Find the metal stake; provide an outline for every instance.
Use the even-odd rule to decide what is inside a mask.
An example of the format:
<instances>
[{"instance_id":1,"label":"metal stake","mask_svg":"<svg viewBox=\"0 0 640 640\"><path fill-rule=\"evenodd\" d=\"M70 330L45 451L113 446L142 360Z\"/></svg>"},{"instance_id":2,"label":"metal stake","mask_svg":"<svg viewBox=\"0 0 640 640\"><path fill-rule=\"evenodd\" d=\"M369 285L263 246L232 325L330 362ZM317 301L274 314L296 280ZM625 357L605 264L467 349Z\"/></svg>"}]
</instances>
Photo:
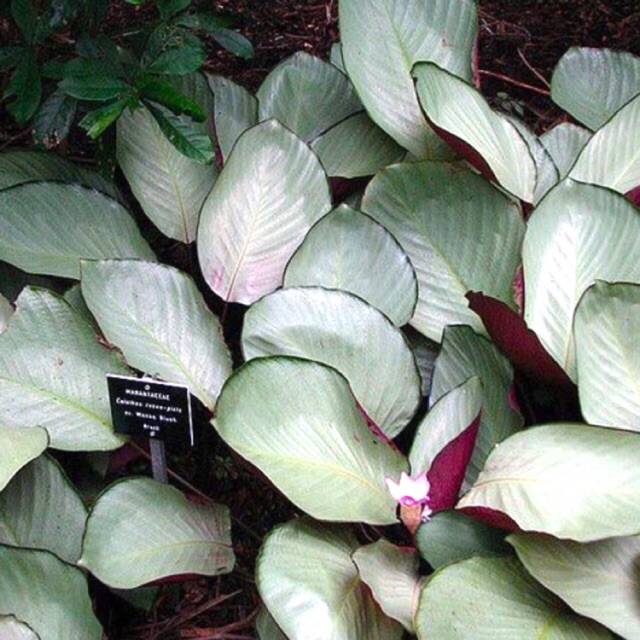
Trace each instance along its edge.
<instances>
[{"instance_id":1,"label":"metal stake","mask_svg":"<svg viewBox=\"0 0 640 640\"><path fill-rule=\"evenodd\" d=\"M168 483L168 476L165 445L163 440L151 438L149 440L153 478L157 481L166 484Z\"/></svg>"}]
</instances>

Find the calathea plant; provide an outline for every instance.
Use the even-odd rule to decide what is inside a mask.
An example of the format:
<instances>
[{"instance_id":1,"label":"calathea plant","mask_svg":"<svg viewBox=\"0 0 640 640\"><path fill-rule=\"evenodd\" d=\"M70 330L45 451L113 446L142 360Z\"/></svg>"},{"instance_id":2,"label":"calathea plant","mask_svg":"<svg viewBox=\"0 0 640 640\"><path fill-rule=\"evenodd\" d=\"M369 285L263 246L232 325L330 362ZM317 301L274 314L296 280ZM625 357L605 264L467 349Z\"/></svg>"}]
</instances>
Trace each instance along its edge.
<instances>
[{"instance_id":1,"label":"calathea plant","mask_svg":"<svg viewBox=\"0 0 640 640\"><path fill-rule=\"evenodd\" d=\"M113 589L129 590L172 575L214 575L233 569L228 508L189 501L178 489L139 477L106 486L89 511L48 448L90 455L119 449L125 440L112 429L105 375L142 373L185 385L212 417L213 429L241 456L256 467L303 513L267 534L257 560L256 581L264 606L255 626L261 639L398 639L407 633L445 640L640 639L636 560L640 552L638 346L638 211L628 197L640 183L637 153L640 74L636 58L615 52L570 49L553 76L552 97L586 128L563 124L538 138L523 124L493 109L471 82L477 6L471 1L340 0L341 38L330 63L300 53L275 68L254 96L226 79L185 74L184 83L202 96L210 117L199 132L220 150L220 164L206 167L167 144L148 108L126 113L118 122L118 162L142 210L162 234L195 248L196 278L160 261L113 184L56 157L14 150L0 155L0 258L50 285L19 288L5 278L0 308L0 500L8 526L0 529L0 630L31 627L41 640L102 636L87 593L87 573ZM204 300L207 286L222 305L241 304L244 315L236 371L217 320ZM538 425L539 394L558 404L576 390L580 405Z\"/></svg>"}]
</instances>

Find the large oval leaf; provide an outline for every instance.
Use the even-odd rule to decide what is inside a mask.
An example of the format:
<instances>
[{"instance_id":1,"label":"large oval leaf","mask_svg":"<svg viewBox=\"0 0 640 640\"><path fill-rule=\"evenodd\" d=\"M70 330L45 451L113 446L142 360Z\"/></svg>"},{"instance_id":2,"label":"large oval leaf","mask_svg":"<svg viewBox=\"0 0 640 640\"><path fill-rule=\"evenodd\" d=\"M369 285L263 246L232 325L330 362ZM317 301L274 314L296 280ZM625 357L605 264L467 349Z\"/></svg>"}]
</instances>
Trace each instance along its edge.
<instances>
[{"instance_id":1,"label":"large oval leaf","mask_svg":"<svg viewBox=\"0 0 640 640\"><path fill-rule=\"evenodd\" d=\"M361 208L390 231L398 240L408 255L416 271L419 285L419 299L411 324L428 337L440 343L444 328L450 324L467 324L482 332L484 328L478 316L469 309L465 294L471 290L480 290L513 306L511 285L518 263L524 225L517 206L478 175L459 166L433 162L397 164L380 172L369 184Z\"/></svg>"},{"instance_id":2,"label":"large oval leaf","mask_svg":"<svg viewBox=\"0 0 640 640\"><path fill-rule=\"evenodd\" d=\"M0 616L0 636L5 640L40 640L39 636L25 623L18 620L13 616Z\"/></svg>"},{"instance_id":3,"label":"large oval leaf","mask_svg":"<svg viewBox=\"0 0 640 640\"><path fill-rule=\"evenodd\" d=\"M509 121L514 125L526 143L536 168L536 179L533 198L533 204L537 205L548 192L552 188L560 181L560 174L550 153L543 144L541 140L526 124L514 117L508 117Z\"/></svg>"},{"instance_id":4,"label":"large oval leaf","mask_svg":"<svg viewBox=\"0 0 640 640\"><path fill-rule=\"evenodd\" d=\"M9 320L13 313L13 307L5 297L0 293L0 334L4 332L8 326Z\"/></svg>"},{"instance_id":5,"label":"large oval leaf","mask_svg":"<svg viewBox=\"0 0 640 640\"><path fill-rule=\"evenodd\" d=\"M640 58L629 53L602 48L572 47L563 56L554 70L551 86L551 97L555 102L579 121L593 130L600 128L615 112L633 97L640 92Z\"/></svg>"},{"instance_id":6,"label":"large oval leaf","mask_svg":"<svg viewBox=\"0 0 640 640\"><path fill-rule=\"evenodd\" d=\"M633 433L578 424L557 423L528 429L511 437L494 449L476 483L458 504L458 508L478 510L490 509L506 514L523 530L541 532L578 541L589 541L616 536L631 535L640 532L640 507L636 500L640 487L640 469L632 463L640 453L640 435Z\"/></svg>"},{"instance_id":7,"label":"large oval leaf","mask_svg":"<svg viewBox=\"0 0 640 640\"><path fill-rule=\"evenodd\" d=\"M561 179L568 175L576 160L580 153L591 137L591 132L578 126L567 122L562 122L540 136L540 141L544 146L550 155L559 172Z\"/></svg>"},{"instance_id":8,"label":"large oval leaf","mask_svg":"<svg viewBox=\"0 0 640 640\"><path fill-rule=\"evenodd\" d=\"M214 118L216 137L224 161L226 162L239 136L246 130L258 124L258 104L256 98L241 86L221 76L208 76L209 85L214 96Z\"/></svg>"},{"instance_id":9,"label":"large oval leaf","mask_svg":"<svg viewBox=\"0 0 640 640\"><path fill-rule=\"evenodd\" d=\"M572 379L576 379L574 344L572 336L572 320L577 303L587 287L597 279L620 281L640 282L640 262L636 259L637 239L640 235L640 216L634 206L622 196L603 188L579 183L566 179L551 191L530 218L523 245L523 260L526 297L524 318L527 324L538 336L544 347Z\"/></svg>"},{"instance_id":10,"label":"large oval leaf","mask_svg":"<svg viewBox=\"0 0 640 640\"><path fill-rule=\"evenodd\" d=\"M409 466L403 456L372 435L363 416L358 410L346 380L335 370L315 362L287 357L273 357L253 360L241 367L226 383L217 405L214 426L227 443L261 470L299 507L318 519L355 522L362 521L374 524L391 524L396 522L396 504L386 489L385 476L396 477Z\"/></svg>"},{"instance_id":11,"label":"large oval leaf","mask_svg":"<svg viewBox=\"0 0 640 640\"><path fill-rule=\"evenodd\" d=\"M221 387L232 370L231 358L223 339L221 327L216 317L210 311L192 279L185 274L169 266L137 261L104 261L100 262L84 262L82 268L82 294L108 340L121 349L130 365L150 375L188 386L191 393L212 410Z\"/></svg>"},{"instance_id":12,"label":"large oval leaf","mask_svg":"<svg viewBox=\"0 0 640 640\"><path fill-rule=\"evenodd\" d=\"M570 177L583 182L608 187L624 195L640 185L640 159L637 152L638 140L634 134L640 127L640 96L637 96L624 106L604 125L592 137L583 149L570 173Z\"/></svg>"},{"instance_id":13,"label":"large oval leaf","mask_svg":"<svg viewBox=\"0 0 640 640\"><path fill-rule=\"evenodd\" d=\"M508 540L515 548L519 557L529 572L541 583L560 597L575 611L598 621L628 640L638 640L640 636L640 602L638 598L640 583L637 564L640 553L640 537L615 538L586 544L557 540L547 535L511 535Z\"/></svg>"},{"instance_id":14,"label":"large oval leaf","mask_svg":"<svg viewBox=\"0 0 640 640\"><path fill-rule=\"evenodd\" d=\"M559 640L611 640L611 634L594 622L581 618L564 606L562 602L534 581L515 558L473 558L449 566L437 572L424 586L421 594L417 619L418 640L436 639L441 640Z\"/></svg>"},{"instance_id":15,"label":"large oval leaf","mask_svg":"<svg viewBox=\"0 0 640 640\"><path fill-rule=\"evenodd\" d=\"M194 241L201 206L212 187L217 175L215 164L202 164L183 155L169 140L150 111L143 106L134 110L126 109L117 121L117 160L132 191L145 213L164 235L185 243ZM200 74L190 74L172 82L176 83L175 89L201 106L207 114L212 107L212 95L204 77ZM207 123L196 124L190 125L206 135Z\"/></svg>"},{"instance_id":16,"label":"large oval leaf","mask_svg":"<svg viewBox=\"0 0 640 640\"><path fill-rule=\"evenodd\" d=\"M59 640L70 636L78 640L101 640L103 636L101 627L94 615L85 577L81 571L61 561L49 552L0 546L0 615L12 615L28 624L38 635L41 640Z\"/></svg>"},{"instance_id":17,"label":"large oval leaf","mask_svg":"<svg viewBox=\"0 0 640 640\"><path fill-rule=\"evenodd\" d=\"M239 138L230 157L212 191L203 206L198 234L198 255L205 279L214 292L226 300L248 304L280 286L287 262L312 225L331 208L328 184L319 160L305 144L273 119L248 130Z\"/></svg>"},{"instance_id":18,"label":"large oval leaf","mask_svg":"<svg viewBox=\"0 0 640 640\"><path fill-rule=\"evenodd\" d=\"M107 373L126 374L127 370L117 355L99 343L92 327L60 297L48 291L26 288L17 300L17 309L9 327L0 337L0 424L17 427L38 425L48 430L53 448L72 450L101 450L117 448L124 442L114 434L111 423L106 378Z\"/></svg>"},{"instance_id":19,"label":"large oval leaf","mask_svg":"<svg viewBox=\"0 0 640 640\"><path fill-rule=\"evenodd\" d=\"M416 543L422 557L435 569L479 555L506 555L510 552L510 548L504 541L504 532L477 521L460 512L454 511L443 511L434 515L419 527L416 537Z\"/></svg>"},{"instance_id":20,"label":"large oval leaf","mask_svg":"<svg viewBox=\"0 0 640 640\"><path fill-rule=\"evenodd\" d=\"M132 478L113 484L98 498L89 515L79 564L90 571L106 584L114 588L131 589L161 578L184 574L217 575L231 571L235 561L231 541L229 508L215 504L203 505L190 501L176 488L145 478Z\"/></svg>"},{"instance_id":21,"label":"large oval leaf","mask_svg":"<svg viewBox=\"0 0 640 640\"><path fill-rule=\"evenodd\" d=\"M38 273L79 279L80 260L84 258L138 258L154 260L153 253L141 235L129 213L116 201L101 193L76 185L46 182L27 183L0 192L0 258L31 273Z\"/></svg>"},{"instance_id":22,"label":"large oval leaf","mask_svg":"<svg viewBox=\"0 0 640 640\"><path fill-rule=\"evenodd\" d=\"M509 192L527 203L533 203L537 172L534 160L526 142L510 119L493 110L478 90L464 80L433 64L417 64L413 72L417 80L417 90L420 102L431 124L453 147L458 149L488 178L495 181Z\"/></svg>"},{"instance_id":23,"label":"large oval leaf","mask_svg":"<svg viewBox=\"0 0 640 640\"><path fill-rule=\"evenodd\" d=\"M48 550L70 564L75 564L81 556L82 539L87 513L84 504L57 462L47 456L42 456L32 462L17 475L0 495L0 543L18 547Z\"/></svg>"},{"instance_id":24,"label":"large oval leaf","mask_svg":"<svg viewBox=\"0 0 640 640\"><path fill-rule=\"evenodd\" d=\"M343 120L362 108L360 101L348 78L336 66L301 51L283 61L271 71L260 87L257 93L259 104L259 120L275 118L291 130L304 141L309 142L338 122Z\"/></svg>"},{"instance_id":25,"label":"large oval leaf","mask_svg":"<svg viewBox=\"0 0 640 640\"><path fill-rule=\"evenodd\" d=\"M279 290L267 296L251 307L245 316L242 338L243 351L246 359L269 355L289 355L317 361L337 369L349 382L355 396L373 422L389 437L394 437L405 427L415 412L420 401L420 378L414 358L401 332L380 312L349 293L315 287L302 287Z\"/></svg>"},{"instance_id":26,"label":"large oval leaf","mask_svg":"<svg viewBox=\"0 0 640 640\"><path fill-rule=\"evenodd\" d=\"M370 176L391 163L400 161L406 152L390 137L372 121L366 113L360 111L339 122L313 141L311 147L319 157L328 175L337 177L352 178Z\"/></svg>"},{"instance_id":27,"label":"large oval leaf","mask_svg":"<svg viewBox=\"0 0 640 640\"><path fill-rule=\"evenodd\" d=\"M417 157L443 158L449 152L426 122L416 96L411 70L415 62L429 60L466 79L471 78L471 53L477 30L477 6L472 0L462 0L453 4L448 0L411 0L400 2L393 0L341 0L339 5L343 57L349 75L371 118L396 141Z\"/></svg>"},{"instance_id":28,"label":"large oval leaf","mask_svg":"<svg viewBox=\"0 0 640 640\"><path fill-rule=\"evenodd\" d=\"M0 492L4 490L7 485L20 469L39 456L47 447L49 443L48 433L40 427L14 427L0 426Z\"/></svg>"},{"instance_id":29,"label":"large oval leaf","mask_svg":"<svg viewBox=\"0 0 640 640\"><path fill-rule=\"evenodd\" d=\"M399 327L411 320L417 302L418 288L416 275L410 260L393 236L383 227L367 216L346 205L342 205L318 222L307 235L303 243L290 260L285 273L284 283L286 287L315 285L347 291L358 296L387 315Z\"/></svg>"},{"instance_id":30,"label":"large oval leaf","mask_svg":"<svg viewBox=\"0 0 640 640\"><path fill-rule=\"evenodd\" d=\"M586 421L594 424L640 431L640 345L637 340L640 333L640 286L629 284L613 284L598 282L586 291L577 308L574 325L578 377L581 408Z\"/></svg>"},{"instance_id":31,"label":"large oval leaf","mask_svg":"<svg viewBox=\"0 0 640 640\"><path fill-rule=\"evenodd\" d=\"M102 192L114 198L118 198L118 192L112 183L105 179L101 175L69 161L56 154L39 151L14 149L0 153L0 190L27 183L47 180L71 183L77 183Z\"/></svg>"},{"instance_id":32,"label":"large oval leaf","mask_svg":"<svg viewBox=\"0 0 640 640\"><path fill-rule=\"evenodd\" d=\"M358 542L348 529L316 523L306 519L299 519L277 527L266 538L257 561L256 578L260 594L278 625L290 640L400 640L403 633L402 626L384 616L373 600L367 587L360 580L351 555L358 547Z\"/></svg>"},{"instance_id":33,"label":"large oval leaf","mask_svg":"<svg viewBox=\"0 0 640 640\"><path fill-rule=\"evenodd\" d=\"M380 539L376 542L359 548L353 554L353 560L357 567L361 580L368 585L381 608L389 617L400 622L410 633L414 633L414 618L417 607L421 581L418 573L419 557L415 550L397 547L384 539Z\"/></svg>"},{"instance_id":34,"label":"large oval leaf","mask_svg":"<svg viewBox=\"0 0 640 640\"><path fill-rule=\"evenodd\" d=\"M497 444L522 428L524 422L521 414L511 401L514 376L511 364L489 340L476 334L469 326L454 326L446 328L441 351L436 360L432 383L430 402L432 406L447 394L473 376L478 376L482 384L482 406L481 421L474 454L467 470L466 483L472 484L480 472L490 452Z\"/></svg>"}]
</instances>

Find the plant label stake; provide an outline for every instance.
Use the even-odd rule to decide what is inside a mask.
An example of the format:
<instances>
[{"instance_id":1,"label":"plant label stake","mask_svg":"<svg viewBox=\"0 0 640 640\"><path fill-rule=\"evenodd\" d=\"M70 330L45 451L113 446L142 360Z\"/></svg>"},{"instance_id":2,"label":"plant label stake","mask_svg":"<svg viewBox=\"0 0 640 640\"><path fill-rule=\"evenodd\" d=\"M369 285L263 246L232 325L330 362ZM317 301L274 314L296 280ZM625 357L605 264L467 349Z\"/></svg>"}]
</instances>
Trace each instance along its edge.
<instances>
[{"instance_id":1,"label":"plant label stake","mask_svg":"<svg viewBox=\"0 0 640 640\"><path fill-rule=\"evenodd\" d=\"M153 477L160 482L167 483L168 479L165 444L165 440L186 437L191 447L195 445L189 392L186 386L168 383L146 378L139 378L108 374L107 379L112 419L115 432L135 436L146 436L149 440Z\"/></svg>"}]
</instances>

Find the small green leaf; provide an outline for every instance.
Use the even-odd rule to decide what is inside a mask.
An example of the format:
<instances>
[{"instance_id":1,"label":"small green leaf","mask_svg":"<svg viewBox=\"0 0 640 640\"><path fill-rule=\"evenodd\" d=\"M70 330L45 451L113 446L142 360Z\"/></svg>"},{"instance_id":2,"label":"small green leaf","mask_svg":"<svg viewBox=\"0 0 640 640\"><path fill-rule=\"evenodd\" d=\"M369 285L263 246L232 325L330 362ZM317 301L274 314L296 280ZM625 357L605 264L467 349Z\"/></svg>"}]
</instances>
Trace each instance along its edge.
<instances>
[{"instance_id":1,"label":"small green leaf","mask_svg":"<svg viewBox=\"0 0 640 640\"><path fill-rule=\"evenodd\" d=\"M43 63L41 67L41 75L45 78L58 80L62 80L64 76L65 63L59 60L50 60Z\"/></svg>"},{"instance_id":2,"label":"small green leaf","mask_svg":"<svg viewBox=\"0 0 640 640\"><path fill-rule=\"evenodd\" d=\"M202 107L196 102L182 93L176 90L172 84L163 80L154 78L150 78L141 86L141 91L143 96L155 102L162 104L168 108L176 115L186 114L198 122L202 122L206 120L206 114Z\"/></svg>"},{"instance_id":3,"label":"small green leaf","mask_svg":"<svg viewBox=\"0 0 640 640\"><path fill-rule=\"evenodd\" d=\"M187 9L191 4L191 0L157 0L157 6L162 19L166 20L179 13Z\"/></svg>"},{"instance_id":4,"label":"small green leaf","mask_svg":"<svg viewBox=\"0 0 640 640\"><path fill-rule=\"evenodd\" d=\"M193 29L197 29L211 33L216 30L232 26L236 21L236 17L229 15L221 15L211 12L203 11L199 11L194 13L181 15L174 20L174 24Z\"/></svg>"},{"instance_id":5,"label":"small green leaf","mask_svg":"<svg viewBox=\"0 0 640 640\"><path fill-rule=\"evenodd\" d=\"M111 124L116 121L130 101L132 97L128 97L116 101L88 112L80 122L79 124L87 133L90 138L95 139L101 135Z\"/></svg>"},{"instance_id":6,"label":"small green leaf","mask_svg":"<svg viewBox=\"0 0 640 640\"><path fill-rule=\"evenodd\" d=\"M32 0L11 0L11 14L22 35L25 42L31 44L36 34L37 24L37 14L32 2Z\"/></svg>"},{"instance_id":7,"label":"small green leaf","mask_svg":"<svg viewBox=\"0 0 640 640\"><path fill-rule=\"evenodd\" d=\"M115 77L99 75L80 76L65 77L58 85L60 89L69 95L80 100L97 101L101 102L114 99L118 99L131 90L130 86L122 80Z\"/></svg>"},{"instance_id":8,"label":"small green leaf","mask_svg":"<svg viewBox=\"0 0 640 640\"><path fill-rule=\"evenodd\" d=\"M17 66L11 78L5 93L4 98L15 95L15 99L7 105L7 109L19 124L25 124L33 115L39 106L41 97L41 80L34 50L29 49Z\"/></svg>"},{"instance_id":9,"label":"small green leaf","mask_svg":"<svg viewBox=\"0 0 640 640\"><path fill-rule=\"evenodd\" d=\"M14 46L0 48L0 72L11 68L17 65L20 61L24 53L24 49L22 47Z\"/></svg>"},{"instance_id":10,"label":"small green leaf","mask_svg":"<svg viewBox=\"0 0 640 640\"><path fill-rule=\"evenodd\" d=\"M113 75L113 67L103 60L86 57L77 57L65 63L63 67L63 78L77 78L81 79L94 76L104 76L108 77Z\"/></svg>"},{"instance_id":11,"label":"small green leaf","mask_svg":"<svg viewBox=\"0 0 640 640\"><path fill-rule=\"evenodd\" d=\"M174 146L179 151L185 156L203 164L207 164L213 161L215 154L213 144L209 136L194 126L193 121L174 114L167 108L160 105L145 101L145 105L154 117L160 128Z\"/></svg>"},{"instance_id":12,"label":"small green leaf","mask_svg":"<svg viewBox=\"0 0 640 640\"><path fill-rule=\"evenodd\" d=\"M34 119L33 134L35 141L49 148L53 148L62 142L67 136L76 112L77 100L59 91L56 91L45 100L36 114Z\"/></svg>"},{"instance_id":13,"label":"small green leaf","mask_svg":"<svg viewBox=\"0 0 640 640\"><path fill-rule=\"evenodd\" d=\"M212 30L212 37L224 48L228 51L244 59L251 59L254 55L254 51L252 43L244 36L238 32L224 28Z\"/></svg>"},{"instance_id":14,"label":"small green leaf","mask_svg":"<svg viewBox=\"0 0 640 640\"><path fill-rule=\"evenodd\" d=\"M185 29L161 24L150 36L143 59L149 71L169 75L182 75L195 71L201 67L206 57L206 53L203 45L199 38L190 33Z\"/></svg>"},{"instance_id":15,"label":"small green leaf","mask_svg":"<svg viewBox=\"0 0 640 640\"><path fill-rule=\"evenodd\" d=\"M168 50L163 53L149 66L149 70L156 73L171 75L183 75L198 70L202 65L206 57L203 46L185 46L180 48L173 48Z\"/></svg>"}]
</instances>

